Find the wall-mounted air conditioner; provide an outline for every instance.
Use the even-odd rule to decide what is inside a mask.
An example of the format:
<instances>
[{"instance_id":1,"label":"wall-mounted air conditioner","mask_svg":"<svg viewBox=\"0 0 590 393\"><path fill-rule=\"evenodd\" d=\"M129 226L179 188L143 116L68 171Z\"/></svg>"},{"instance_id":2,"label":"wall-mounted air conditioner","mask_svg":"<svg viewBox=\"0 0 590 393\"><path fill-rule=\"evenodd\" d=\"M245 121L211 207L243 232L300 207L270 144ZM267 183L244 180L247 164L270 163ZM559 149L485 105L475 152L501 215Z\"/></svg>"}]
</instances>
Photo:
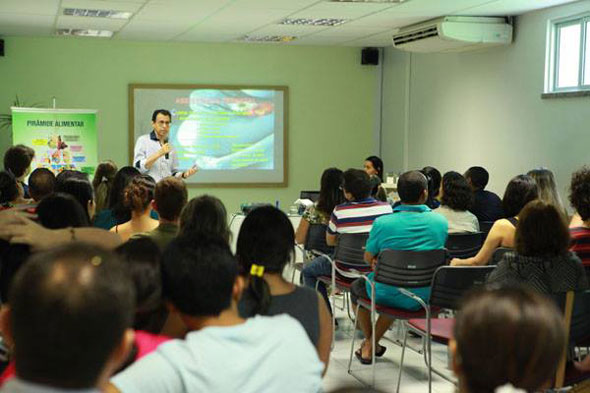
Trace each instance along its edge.
<instances>
[{"instance_id":1,"label":"wall-mounted air conditioner","mask_svg":"<svg viewBox=\"0 0 590 393\"><path fill-rule=\"evenodd\" d=\"M398 32L393 35L393 46L401 50L415 52L453 52L473 50L499 45L506 45L512 42L513 27L502 17L476 17L448 16L400 28Z\"/></svg>"}]
</instances>

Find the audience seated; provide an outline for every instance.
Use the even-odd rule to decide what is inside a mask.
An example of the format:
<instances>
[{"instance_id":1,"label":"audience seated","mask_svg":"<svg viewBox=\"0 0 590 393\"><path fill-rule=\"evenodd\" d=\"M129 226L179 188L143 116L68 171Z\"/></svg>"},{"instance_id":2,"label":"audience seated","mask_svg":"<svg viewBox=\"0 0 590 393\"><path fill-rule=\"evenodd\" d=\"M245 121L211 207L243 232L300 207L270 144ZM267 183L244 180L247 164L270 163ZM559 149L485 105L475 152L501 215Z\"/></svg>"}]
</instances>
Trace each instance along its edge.
<instances>
[{"instance_id":1,"label":"audience seated","mask_svg":"<svg viewBox=\"0 0 590 393\"><path fill-rule=\"evenodd\" d=\"M108 208L101 210L94 219L94 226L105 229L109 229L119 224L129 221L131 218L131 212L125 205L125 189L132 179L133 178L140 175L140 172L135 168L131 166L126 166L119 169L114 178L112 186L109 192L108 201Z\"/></svg>"},{"instance_id":2,"label":"audience seated","mask_svg":"<svg viewBox=\"0 0 590 393\"><path fill-rule=\"evenodd\" d=\"M383 202L387 201L387 194L381 185L384 181L383 176L383 162L380 157L374 156L370 156L365 159L363 167L364 167L364 170L369 176L372 188L371 191L371 196L378 200L383 201Z\"/></svg>"},{"instance_id":3,"label":"audience seated","mask_svg":"<svg viewBox=\"0 0 590 393\"><path fill-rule=\"evenodd\" d=\"M95 247L78 244L35 255L17 273L9 293L9 307L4 308L0 322L4 338L13 345L16 373L17 377L8 381L1 392L68 392L77 391L98 392L105 384L109 376L127 355L133 338L133 333L129 328L132 322L133 296L131 285L122 271L120 263L114 255Z\"/></svg>"},{"instance_id":4,"label":"audience seated","mask_svg":"<svg viewBox=\"0 0 590 393\"><path fill-rule=\"evenodd\" d=\"M181 179L174 177L168 177L159 181L156 185L154 193L154 199L150 207L157 212L159 217L159 225L151 231L136 235L133 237L148 237L155 242L162 251L177 235L179 227L179 217L183 208L187 202L187 189L185 184Z\"/></svg>"},{"instance_id":5,"label":"audience seated","mask_svg":"<svg viewBox=\"0 0 590 393\"><path fill-rule=\"evenodd\" d=\"M226 209L221 200L214 196L208 195L202 195L191 199L182 210L179 221L179 235L198 237L202 234L214 235L223 238L229 244L231 236L231 232L228 226Z\"/></svg>"},{"instance_id":6,"label":"audience seated","mask_svg":"<svg viewBox=\"0 0 590 393\"><path fill-rule=\"evenodd\" d=\"M330 217L335 206L345 202L344 196L340 188L343 180L343 172L337 168L327 168L323 173L321 178L319 198L317 202L305 209L295 235L296 243L301 244L305 244L310 225L317 224L328 225Z\"/></svg>"},{"instance_id":7,"label":"audience seated","mask_svg":"<svg viewBox=\"0 0 590 393\"><path fill-rule=\"evenodd\" d=\"M109 392L214 392L316 392L320 390L322 366L301 325L294 319L286 315L271 317L258 316L248 319L240 318L237 307L243 287L243 280L238 274L238 266L225 239L202 237L180 237L171 242L164 254L162 262L162 271L164 295L174 309L180 314L190 330L185 340L174 340L160 345L156 351L139 360L124 371L112 378Z\"/></svg>"},{"instance_id":8,"label":"audience seated","mask_svg":"<svg viewBox=\"0 0 590 393\"><path fill-rule=\"evenodd\" d=\"M440 171L432 166L425 166L421 171L426 177L432 179L432 195L428 195L440 203L440 190L442 178ZM431 191L429 188L429 192ZM439 206L435 206L435 208Z\"/></svg>"},{"instance_id":9,"label":"audience seated","mask_svg":"<svg viewBox=\"0 0 590 393\"><path fill-rule=\"evenodd\" d=\"M24 180L31 171L31 163L35 155L33 148L20 144L19 145L11 146L5 153L3 162L4 166L4 170L12 174L18 183L23 189L23 197L27 199L30 198L28 187L24 182Z\"/></svg>"},{"instance_id":10,"label":"audience seated","mask_svg":"<svg viewBox=\"0 0 590 393\"><path fill-rule=\"evenodd\" d=\"M515 251L506 253L488 278L489 283L512 286L524 283L540 293L549 294L561 293L571 290L577 291L586 289L588 285L586 274L579 258L572 252L568 251L570 239L567 226L556 206L540 200L536 200L528 203L519 215L519 220L516 227L515 238Z\"/></svg>"},{"instance_id":11,"label":"audience seated","mask_svg":"<svg viewBox=\"0 0 590 393\"><path fill-rule=\"evenodd\" d=\"M585 166L573 173L571 178L569 199L571 204L574 208L579 221L570 225L571 246L570 250L576 253L582 261L583 265L590 266L590 167Z\"/></svg>"},{"instance_id":12,"label":"audience seated","mask_svg":"<svg viewBox=\"0 0 590 393\"><path fill-rule=\"evenodd\" d=\"M240 316L247 318L256 315L275 315L285 313L297 319L303 326L312 343L316 346L320 359L327 367L332 338L331 319L324 300L317 292L309 288L296 286L286 281L282 275L285 266L291 261L294 251L294 233L292 225L287 216L281 211L271 206L264 206L255 209L248 214L242 223L237 241L236 255L240 265L240 272L247 282L248 286L239 304Z\"/></svg>"},{"instance_id":13,"label":"audience seated","mask_svg":"<svg viewBox=\"0 0 590 393\"><path fill-rule=\"evenodd\" d=\"M38 218L38 222L44 227L50 229L56 229L72 227L86 227L90 225L87 213L76 199L71 194L63 193L55 193L44 198L38 205L36 211Z\"/></svg>"},{"instance_id":14,"label":"audience seated","mask_svg":"<svg viewBox=\"0 0 590 393\"><path fill-rule=\"evenodd\" d=\"M95 212L94 191L86 173L72 171L68 171L70 175L65 178L60 178L61 173L57 178L55 191L69 194L76 198L85 211L89 222L91 222Z\"/></svg>"},{"instance_id":15,"label":"audience seated","mask_svg":"<svg viewBox=\"0 0 590 393\"><path fill-rule=\"evenodd\" d=\"M458 393L493 393L498 388L508 384L527 393L542 391L549 386L555 374L559 360L565 349L566 340L563 318L552 301L532 291L516 288L504 288L499 290L474 292L465 299L454 326L454 334L449 346L452 362L452 369L459 379ZM500 391L514 391L509 389Z\"/></svg>"},{"instance_id":16,"label":"audience seated","mask_svg":"<svg viewBox=\"0 0 590 393\"><path fill-rule=\"evenodd\" d=\"M451 171L443 175L440 191L441 206L435 211L439 214L443 215L448 221L448 229L449 233L454 233L469 232L471 233L479 231L479 223L476 216L468 210L473 202L473 196L468 184L464 177L457 172Z\"/></svg>"},{"instance_id":17,"label":"audience seated","mask_svg":"<svg viewBox=\"0 0 590 393\"><path fill-rule=\"evenodd\" d=\"M18 205L27 203L27 201L24 197L24 193L23 188L21 184L17 182L16 178L9 172L5 171L0 171L0 210L10 208Z\"/></svg>"},{"instance_id":18,"label":"audience seated","mask_svg":"<svg viewBox=\"0 0 590 393\"><path fill-rule=\"evenodd\" d=\"M455 258L451 261L451 265L455 266L484 265L488 263L496 248L501 247L514 247L514 240L515 228L518 221L519 213L527 203L537 198L537 187L535 182L529 175L520 175L513 178L507 186L502 203L504 211L508 218L495 221L482 247L475 257L464 259Z\"/></svg>"},{"instance_id":19,"label":"audience seated","mask_svg":"<svg viewBox=\"0 0 590 393\"><path fill-rule=\"evenodd\" d=\"M474 195L474 202L470 209L471 212L477 217L479 221L495 221L510 216L504 212L502 202L496 193L484 190L489 180L489 174L485 168L477 166L469 168L464 175Z\"/></svg>"},{"instance_id":20,"label":"audience seated","mask_svg":"<svg viewBox=\"0 0 590 393\"><path fill-rule=\"evenodd\" d=\"M446 219L442 216L434 213L425 203L427 199L428 183L425 175L419 171L410 171L401 175L398 181L398 193L401 199L401 204L394 209L394 214L379 217L374 222L366 245L365 260L374 267L379 253L387 249L420 251L440 249L444 248L447 239L448 227ZM376 331L372 332L369 312L360 307L357 318L365 337L360 349L356 353L357 358L364 364L370 364L372 355L372 335L375 334L376 356L382 356L386 349L378 343L393 321L386 316L379 316L376 326ZM416 311L420 306L417 302L401 294L396 287L378 283L376 283L376 304ZM359 278L352 283L352 303L357 304L358 298L370 299L370 288L363 278ZM411 288L410 290L424 300L428 300L431 287ZM368 277L373 281L373 272Z\"/></svg>"},{"instance_id":21,"label":"audience seated","mask_svg":"<svg viewBox=\"0 0 590 393\"><path fill-rule=\"evenodd\" d=\"M138 175L133 178L125 189L124 198L125 205L131 212L131 219L125 223L116 225L109 230L118 234L125 243L134 234L151 231L157 228L159 224L158 221L151 218L151 203L154 198L155 182L149 175Z\"/></svg>"},{"instance_id":22,"label":"audience seated","mask_svg":"<svg viewBox=\"0 0 590 393\"><path fill-rule=\"evenodd\" d=\"M52 194L55 190L56 182L56 178L53 172L46 168L36 168L30 175L28 180L29 184L29 193L34 202L38 203L45 197Z\"/></svg>"},{"instance_id":23,"label":"audience seated","mask_svg":"<svg viewBox=\"0 0 590 393\"><path fill-rule=\"evenodd\" d=\"M562 202L562 200L558 191L554 175L549 169L543 168L539 168L528 171L527 175L531 176L536 182L538 189L538 199L551 204L555 206L565 222L569 222L569 215Z\"/></svg>"},{"instance_id":24,"label":"audience seated","mask_svg":"<svg viewBox=\"0 0 590 393\"><path fill-rule=\"evenodd\" d=\"M343 175L342 191L346 202L338 205L332 210L326 233L326 243L334 247L337 242L337 235L345 233L366 233L370 231L373 221L378 217L392 213L392 208L388 203L379 201L371 197L371 183L367 173L356 169L348 169ZM318 276L331 276L332 270L330 262L325 257L320 257L313 260L309 265L305 266L302 272L304 284L309 287L315 288ZM327 293L324 284L320 282L317 287L328 303Z\"/></svg>"},{"instance_id":25,"label":"audience seated","mask_svg":"<svg viewBox=\"0 0 590 393\"><path fill-rule=\"evenodd\" d=\"M108 208L109 202L108 200L110 191L113 186L114 178L118 170L116 163L110 160L107 160L100 163L96 168L93 180L92 181L92 186L94 190L95 198L95 213L98 214L104 209Z\"/></svg>"}]
</instances>

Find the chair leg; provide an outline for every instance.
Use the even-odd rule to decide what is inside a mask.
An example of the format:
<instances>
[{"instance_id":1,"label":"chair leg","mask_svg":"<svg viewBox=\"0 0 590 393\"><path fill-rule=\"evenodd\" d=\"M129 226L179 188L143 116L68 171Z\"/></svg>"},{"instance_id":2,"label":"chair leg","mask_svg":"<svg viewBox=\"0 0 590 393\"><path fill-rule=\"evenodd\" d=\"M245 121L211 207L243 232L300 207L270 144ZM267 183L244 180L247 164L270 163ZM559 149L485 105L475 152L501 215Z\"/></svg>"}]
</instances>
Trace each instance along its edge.
<instances>
[{"instance_id":1,"label":"chair leg","mask_svg":"<svg viewBox=\"0 0 590 393\"><path fill-rule=\"evenodd\" d=\"M406 346L407 341L408 331L407 327L405 327L405 322L401 321L400 321L404 330L404 337L403 341L401 357L400 362L400 366L398 374L398 378L396 390L396 393L399 393L400 386L401 384L401 380L402 376L404 359Z\"/></svg>"},{"instance_id":2,"label":"chair leg","mask_svg":"<svg viewBox=\"0 0 590 393\"><path fill-rule=\"evenodd\" d=\"M350 293L348 292L345 293L346 305L347 313L350 320L354 323L355 321L355 315L354 317L351 313L350 306L351 301L350 300Z\"/></svg>"},{"instance_id":3,"label":"chair leg","mask_svg":"<svg viewBox=\"0 0 590 393\"><path fill-rule=\"evenodd\" d=\"M356 334L356 332L358 324L358 317L355 321L353 332L353 336L352 338L350 354L348 366L348 373L351 374L351 370L352 358L354 353L354 349ZM357 315L358 315L360 304L361 303L357 304L356 311Z\"/></svg>"}]
</instances>

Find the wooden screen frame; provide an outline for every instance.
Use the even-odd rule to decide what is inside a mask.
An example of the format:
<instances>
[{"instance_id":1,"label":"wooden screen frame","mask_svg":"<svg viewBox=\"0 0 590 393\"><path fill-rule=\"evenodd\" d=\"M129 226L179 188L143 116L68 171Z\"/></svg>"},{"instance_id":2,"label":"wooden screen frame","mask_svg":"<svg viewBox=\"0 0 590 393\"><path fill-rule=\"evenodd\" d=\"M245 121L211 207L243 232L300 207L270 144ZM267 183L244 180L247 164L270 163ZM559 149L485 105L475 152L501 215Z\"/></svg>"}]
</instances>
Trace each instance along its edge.
<instances>
[{"instance_id":1,"label":"wooden screen frame","mask_svg":"<svg viewBox=\"0 0 590 393\"><path fill-rule=\"evenodd\" d=\"M187 183L187 187L204 187L227 188L274 188L279 187L283 188L288 187L288 140L289 90L288 86L266 85L231 85L209 84L161 84L139 83L130 83L128 86L128 141L129 163L133 165L135 137L134 132L135 127L134 108L134 93L135 89L164 89L175 90L216 89L239 90L248 89L281 91L283 94L283 178L282 182L266 183Z\"/></svg>"}]
</instances>

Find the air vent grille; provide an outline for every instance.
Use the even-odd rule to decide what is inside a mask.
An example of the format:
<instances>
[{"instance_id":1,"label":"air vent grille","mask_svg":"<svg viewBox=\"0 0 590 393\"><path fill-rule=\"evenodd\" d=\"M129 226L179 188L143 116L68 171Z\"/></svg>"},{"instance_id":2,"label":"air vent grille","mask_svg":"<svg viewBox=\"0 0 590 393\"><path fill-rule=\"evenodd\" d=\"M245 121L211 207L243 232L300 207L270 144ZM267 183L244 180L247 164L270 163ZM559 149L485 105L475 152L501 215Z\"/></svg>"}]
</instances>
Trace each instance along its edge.
<instances>
[{"instance_id":1,"label":"air vent grille","mask_svg":"<svg viewBox=\"0 0 590 393\"><path fill-rule=\"evenodd\" d=\"M405 44L421 40L432 37L438 36L438 28L436 25L426 29L415 31L402 35L394 36L393 41L396 46Z\"/></svg>"}]
</instances>

